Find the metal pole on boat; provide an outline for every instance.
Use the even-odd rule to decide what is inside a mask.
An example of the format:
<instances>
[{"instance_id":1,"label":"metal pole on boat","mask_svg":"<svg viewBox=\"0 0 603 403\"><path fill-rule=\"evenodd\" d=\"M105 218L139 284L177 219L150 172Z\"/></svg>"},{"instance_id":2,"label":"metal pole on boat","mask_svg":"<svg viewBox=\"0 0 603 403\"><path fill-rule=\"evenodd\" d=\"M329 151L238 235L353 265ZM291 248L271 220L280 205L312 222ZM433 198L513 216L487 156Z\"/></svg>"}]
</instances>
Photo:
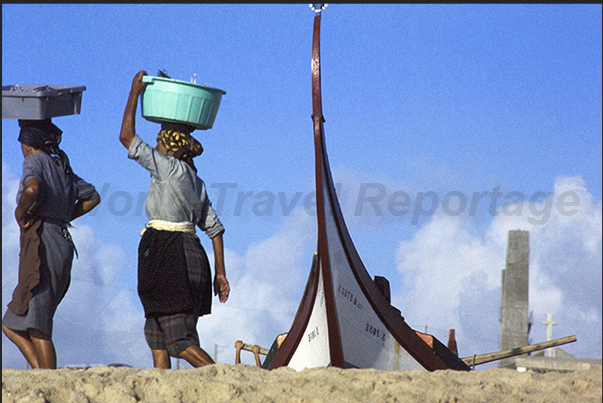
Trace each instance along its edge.
<instances>
[{"instance_id":1,"label":"metal pole on boat","mask_svg":"<svg viewBox=\"0 0 603 403\"><path fill-rule=\"evenodd\" d=\"M318 14L329 5L327 4L311 4L308 6Z\"/></svg>"}]
</instances>

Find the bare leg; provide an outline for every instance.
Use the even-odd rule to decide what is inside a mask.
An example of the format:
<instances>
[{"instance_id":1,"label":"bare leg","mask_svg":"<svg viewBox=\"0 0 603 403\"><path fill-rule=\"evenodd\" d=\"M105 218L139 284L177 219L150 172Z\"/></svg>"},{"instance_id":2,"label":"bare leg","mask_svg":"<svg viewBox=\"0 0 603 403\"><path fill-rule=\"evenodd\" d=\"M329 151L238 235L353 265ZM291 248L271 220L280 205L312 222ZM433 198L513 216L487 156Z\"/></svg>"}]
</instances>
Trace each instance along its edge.
<instances>
[{"instance_id":1,"label":"bare leg","mask_svg":"<svg viewBox=\"0 0 603 403\"><path fill-rule=\"evenodd\" d=\"M159 350L151 349L152 352L154 368L170 369L171 367L171 361L167 350Z\"/></svg>"},{"instance_id":2,"label":"bare leg","mask_svg":"<svg viewBox=\"0 0 603 403\"><path fill-rule=\"evenodd\" d=\"M17 346L31 366L31 367L35 369L39 368L38 360L34 346L28 332L24 331L19 331L13 330L9 328L2 324L2 328L5 335Z\"/></svg>"},{"instance_id":3,"label":"bare leg","mask_svg":"<svg viewBox=\"0 0 603 403\"><path fill-rule=\"evenodd\" d=\"M213 359L202 349L196 345L191 345L181 353L180 353L179 357L184 359L191 365L196 368L207 365L215 363Z\"/></svg>"},{"instance_id":4,"label":"bare leg","mask_svg":"<svg viewBox=\"0 0 603 403\"><path fill-rule=\"evenodd\" d=\"M57 369L57 359L54 345L50 336L36 329L29 329L29 334L37 356L40 369Z\"/></svg>"}]
</instances>

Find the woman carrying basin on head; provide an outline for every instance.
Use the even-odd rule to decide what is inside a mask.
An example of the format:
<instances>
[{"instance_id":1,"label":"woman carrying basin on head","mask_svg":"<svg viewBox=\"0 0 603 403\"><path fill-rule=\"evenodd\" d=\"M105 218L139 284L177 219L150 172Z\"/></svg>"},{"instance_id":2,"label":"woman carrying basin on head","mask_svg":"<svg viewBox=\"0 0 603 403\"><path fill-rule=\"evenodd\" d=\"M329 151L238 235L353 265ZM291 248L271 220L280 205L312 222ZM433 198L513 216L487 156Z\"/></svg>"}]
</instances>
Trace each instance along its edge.
<instances>
[{"instance_id":1,"label":"woman carrying basin on head","mask_svg":"<svg viewBox=\"0 0 603 403\"><path fill-rule=\"evenodd\" d=\"M142 140L135 132L135 116L139 96L148 84L141 81L146 72L140 70L134 78L125 109L119 141L128 149L128 158L133 159L150 172L151 180L145 208L149 221L143 231L138 254L138 291L145 313L145 337L152 352L154 368L171 368L170 356L186 359L195 368L215 362L200 346L196 325L199 317L211 313L212 285L211 274L207 256L196 234L195 226L199 226L211 239L215 258L214 292L222 303L228 299L230 288L225 274L223 244L224 229L208 199L204 182L198 176L192 159L203 152L202 145L189 134L195 129L186 125L164 122L157 137L157 144L154 148Z\"/></svg>"}]
</instances>

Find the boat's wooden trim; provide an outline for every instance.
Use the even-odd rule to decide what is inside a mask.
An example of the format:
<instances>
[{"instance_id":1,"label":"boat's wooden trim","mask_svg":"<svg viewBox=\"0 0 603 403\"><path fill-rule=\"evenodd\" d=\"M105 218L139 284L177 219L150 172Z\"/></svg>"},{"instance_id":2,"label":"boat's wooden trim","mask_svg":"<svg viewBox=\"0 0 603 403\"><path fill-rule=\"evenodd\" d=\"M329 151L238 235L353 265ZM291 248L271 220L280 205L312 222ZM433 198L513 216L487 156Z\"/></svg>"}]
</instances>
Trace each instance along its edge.
<instances>
[{"instance_id":1,"label":"boat's wooden trim","mask_svg":"<svg viewBox=\"0 0 603 403\"><path fill-rule=\"evenodd\" d=\"M274 369L283 366L287 366L299 344L303 336L312 313L312 309L316 298L319 279L317 265L317 252L313 257L311 268L301 302L291 327L281 346L280 346L268 369Z\"/></svg>"},{"instance_id":2,"label":"boat's wooden trim","mask_svg":"<svg viewBox=\"0 0 603 403\"><path fill-rule=\"evenodd\" d=\"M326 225L325 196L323 190L323 177L326 170L323 159L324 151L324 130L323 125L324 119L322 111L320 55L320 22L321 16L319 12L314 19L312 58L312 86L314 131L315 159L316 200L318 228L318 254L319 264L323 277L326 311L328 327L331 366L344 368L345 364L344 357L333 286L328 243L326 237Z\"/></svg>"}]
</instances>

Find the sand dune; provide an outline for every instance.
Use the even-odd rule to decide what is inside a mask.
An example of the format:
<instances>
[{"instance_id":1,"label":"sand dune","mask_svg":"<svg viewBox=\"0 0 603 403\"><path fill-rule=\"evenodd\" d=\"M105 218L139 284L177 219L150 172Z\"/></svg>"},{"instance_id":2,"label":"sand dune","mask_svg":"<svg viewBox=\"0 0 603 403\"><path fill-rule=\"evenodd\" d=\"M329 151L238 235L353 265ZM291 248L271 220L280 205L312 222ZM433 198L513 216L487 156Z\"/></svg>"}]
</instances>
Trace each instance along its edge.
<instances>
[{"instance_id":1,"label":"sand dune","mask_svg":"<svg viewBox=\"0 0 603 403\"><path fill-rule=\"evenodd\" d=\"M286 368L269 371L246 365L218 364L198 369L163 370L126 368L96 367L81 371L69 369L49 370L2 370L2 402L37 403L84 403L107 402L113 403L229 402L482 402L602 402L602 369L578 371L571 373L545 373L521 372L497 368L474 372L438 371L430 373L422 371L386 372L369 369L347 369L329 368L309 369L299 372Z\"/></svg>"}]
</instances>

